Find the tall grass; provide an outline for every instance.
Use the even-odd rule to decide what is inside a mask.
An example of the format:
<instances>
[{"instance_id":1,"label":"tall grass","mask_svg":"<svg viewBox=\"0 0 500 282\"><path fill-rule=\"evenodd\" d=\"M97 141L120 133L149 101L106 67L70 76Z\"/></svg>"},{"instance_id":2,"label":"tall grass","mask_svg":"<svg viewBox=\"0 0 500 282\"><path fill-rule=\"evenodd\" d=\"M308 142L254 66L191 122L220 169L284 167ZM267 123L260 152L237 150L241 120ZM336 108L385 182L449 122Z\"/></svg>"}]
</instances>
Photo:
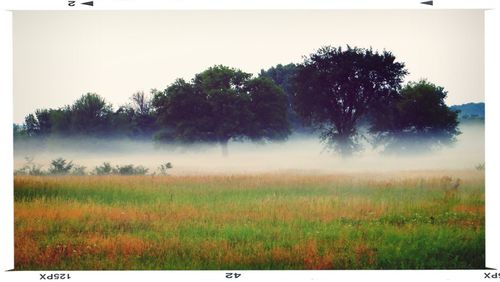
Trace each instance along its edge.
<instances>
[{"instance_id":1,"label":"tall grass","mask_svg":"<svg viewBox=\"0 0 500 282\"><path fill-rule=\"evenodd\" d=\"M484 172L472 171L410 172L380 175L360 174L330 175L308 175L274 174L219 176L61 176L57 177L15 176L15 267L20 270L27 269L430 269L457 269L484 268L485 259L484 212ZM462 178L458 189L449 189L444 177L456 178L458 174Z\"/></svg>"}]
</instances>

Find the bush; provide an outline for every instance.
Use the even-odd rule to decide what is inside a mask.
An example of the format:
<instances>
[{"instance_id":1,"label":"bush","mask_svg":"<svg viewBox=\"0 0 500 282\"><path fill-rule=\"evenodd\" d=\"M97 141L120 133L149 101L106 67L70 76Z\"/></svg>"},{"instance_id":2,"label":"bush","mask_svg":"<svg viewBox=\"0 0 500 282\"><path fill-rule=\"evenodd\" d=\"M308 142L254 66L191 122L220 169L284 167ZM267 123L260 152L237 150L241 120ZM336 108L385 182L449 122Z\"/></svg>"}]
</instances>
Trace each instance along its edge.
<instances>
[{"instance_id":1,"label":"bush","mask_svg":"<svg viewBox=\"0 0 500 282\"><path fill-rule=\"evenodd\" d=\"M66 160L62 158L57 158L59 159L52 160L51 165L49 169L49 174L56 175L63 175L68 174L73 167L74 166L71 160L68 164Z\"/></svg>"},{"instance_id":2,"label":"bush","mask_svg":"<svg viewBox=\"0 0 500 282\"><path fill-rule=\"evenodd\" d=\"M173 168L172 164L169 162L166 163L159 166L161 167L158 167L159 173L159 175L168 175L168 170Z\"/></svg>"},{"instance_id":3,"label":"bush","mask_svg":"<svg viewBox=\"0 0 500 282\"><path fill-rule=\"evenodd\" d=\"M83 176L88 175L85 166L72 164L72 161L68 162L62 158L52 160L48 171L43 171L40 165L33 163L33 158L26 157L26 164L21 168L14 171L14 175L68 175ZM103 162L103 164L94 168L90 174L93 175L145 175L148 173L149 169L141 165L135 166L132 164L122 166L118 165L113 168L109 162ZM172 168L171 162L159 166L160 174L167 175L167 170Z\"/></svg>"},{"instance_id":4,"label":"bush","mask_svg":"<svg viewBox=\"0 0 500 282\"><path fill-rule=\"evenodd\" d=\"M485 163L481 163L475 166L476 170L480 171L484 171L485 169Z\"/></svg>"},{"instance_id":5,"label":"bush","mask_svg":"<svg viewBox=\"0 0 500 282\"><path fill-rule=\"evenodd\" d=\"M135 166L131 164L128 165L118 166L116 166L114 170L113 168L113 172L114 174L125 175L145 175L148 171L148 169L142 166L133 167Z\"/></svg>"},{"instance_id":6,"label":"bush","mask_svg":"<svg viewBox=\"0 0 500 282\"><path fill-rule=\"evenodd\" d=\"M95 167L95 168L92 174L99 175L108 175L112 173L113 171L111 164L109 162L105 162L100 166Z\"/></svg>"},{"instance_id":7,"label":"bush","mask_svg":"<svg viewBox=\"0 0 500 282\"><path fill-rule=\"evenodd\" d=\"M38 176L46 174L41 170L42 166L37 164L33 163L34 158L32 157L27 156L26 158L25 156L26 163L22 168L14 171L14 175L29 175Z\"/></svg>"},{"instance_id":8,"label":"bush","mask_svg":"<svg viewBox=\"0 0 500 282\"><path fill-rule=\"evenodd\" d=\"M149 170L149 169L146 168L142 166L138 166L134 168L134 171L133 169L135 175L146 175Z\"/></svg>"},{"instance_id":9,"label":"bush","mask_svg":"<svg viewBox=\"0 0 500 282\"><path fill-rule=\"evenodd\" d=\"M82 176L87 175L86 171L86 167L85 166L75 165L72 170L71 174L77 176Z\"/></svg>"}]
</instances>

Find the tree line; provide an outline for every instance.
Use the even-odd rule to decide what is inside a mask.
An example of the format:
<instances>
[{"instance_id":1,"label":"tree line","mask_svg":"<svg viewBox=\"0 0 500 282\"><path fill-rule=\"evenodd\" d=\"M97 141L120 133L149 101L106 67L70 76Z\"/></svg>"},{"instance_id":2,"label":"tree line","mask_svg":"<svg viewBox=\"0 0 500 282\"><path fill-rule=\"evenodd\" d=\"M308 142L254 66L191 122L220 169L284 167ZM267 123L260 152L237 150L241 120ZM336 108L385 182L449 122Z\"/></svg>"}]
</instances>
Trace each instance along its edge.
<instances>
[{"instance_id":1,"label":"tree line","mask_svg":"<svg viewBox=\"0 0 500 282\"><path fill-rule=\"evenodd\" d=\"M403 62L396 61L396 57L389 51L380 52L362 48L325 46L306 57L301 64L278 65L267 70L263 70L256 76L231 67L216 65L196 74L192 80L177 79L164 90L153 89L150 93L138 92L133 94L129 103L115 110L104 98L95 93L86 93L72 104L56 109L39 109L25 117L24 125L14 125L14 138L41 138L51 136L82 136L146 138L163 143L183 143L211 142L220 144L223 154L227 154L227 144L231 140L269 141L286 139L292 132L315 133L328 147L343 155L349 155L361 149L365 139L375 147L382 146L386 152L396 152L420 149L426 150L453 143L459 133L457 112L450 109L444 102L447 93L444 88L425 80L403 84L404 78L408 73Z\"/></svg>"}]
</instances>

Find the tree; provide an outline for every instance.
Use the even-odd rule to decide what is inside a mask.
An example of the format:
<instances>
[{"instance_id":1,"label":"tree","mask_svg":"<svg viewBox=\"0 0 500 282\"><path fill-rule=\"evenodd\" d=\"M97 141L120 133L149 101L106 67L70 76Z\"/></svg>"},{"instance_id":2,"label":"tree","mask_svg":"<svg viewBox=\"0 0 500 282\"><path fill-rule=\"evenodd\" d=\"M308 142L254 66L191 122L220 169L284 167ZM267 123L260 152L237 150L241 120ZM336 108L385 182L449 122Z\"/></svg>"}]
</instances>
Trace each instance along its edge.
<instances>
[{"instance_id":1,"label":"tree","mask_svg":"<svg viewBox=\"0 0 500 282\"><path fill-rule=\"evenodd\" d=\"M50 133L64 136L71 133L71 110L69 106L67 106L57 109L49 109L49 119L51 124Z\"/></svg>"},{"instance_id":2,"label":"tree","mask_svg":"<svg viewBox=\"0 0 500 282\"><path fill-rule=\"evenodd\" d=\"M25 125L21 125L14 123L13 126L13 134L14 140L18 140L22 138L24 138L28 136L27 134L26 127Z\"/></svg>"},{"instance_id":3,"label":"tree","mask_svg":"<svg viewBox=\"0 0 500 282\"><path fill-rule=\"evenodd\" d=\"M279 64L266 70L261 70L259 77L267 77L271 79L278 85L282 88L284 92L288 94L293 92L293 81L296 74L298 65L292 63L285 65Z\"/></svg>"},{"instance_id":4,"label":"tree","mask_svg":"<svg viewBox=\"0 0 500 282\"><path fill-rule=\"evenodd\" d=\"M30 136L46 137L46 136L59 134L60 135L69 133L71 125L71 112L69 106L57 109L37 109L34 114L30 114L26 116L24 125L27 135Z\"/></svg>"},{"instance_id":5,"label":"tree","mask_svg":"<svg viewBox=\"0 0 500 282\"><path fill-rule=\"evenodd\" d=\"M100 95L93 93L87 93L80 98L72 105L71 110L72 125L73 131L78 134L93 135L101 135L107 132L109 128L109 119L112 112L112 108Z\"/></svg>"},{"instance_id":6,"label":"tree","mask_svg":"<svg viewBox=\"0 0 500 282\"><path fill-rule=\"evenodd\" d=\"M50 111L46 109L37 109L35 113L36 119L38 122L38 127L39 131L38 134L41 135L46 136L50 135L52 126L52 122L50 118Z\"/></svg>"},{"instance_id":7,"label":"tree","mask_svg":"<svg viewBox=\"0 0 500 282\"><path fill-rule=\"evenodd\" d=\"M137 113L140 115L149 115L152 110L151 99L145 95L146 94L142 91L138 91L133 94L130 99L132 102L132 109Z\"/></svg>"},{"instance_id":8,"label":"tree","mask_svg":"<svg viewBox=\"0 0 500 282\"><path fill-rule=\"evenodd\" d=\"M175 141L186 142L218 142L221 146L223 155L227 155L227 147L229 140L240 140L244 138L255 140L283 138L289 134L288 123L286 116L286 98L280 88L269 79L261 78L252 79L250 74L224 66L214 66L197 75L190 83L179 79L162 92L156 92L153 102L159 121L163 128L162 137Z\"/></svg>"},{"instance_id":9,"label":"tree","mask_svg":"<svg viewBox=\"0 0 500 282\"><path fill-rule=\"evenodd\" d=\"M111 114L110 119L110 125L113 130L113 135L117 137L121 137L133 135L134 129L134 125L133 121L134 117L134 112L130 107L124 106L120 106L116 111Z\"/></svg>"},{"instance_id":10,"label":"tree","mask_svg":"<svg viewBox=\"0 0 500 282\"><path fill-rule=\"evenodd\" d=\"M287 113L289 122L292 129L296 132L310 132L312 129L305 127L303 123L293 107L293 91L294 87L293 83L298 69L298 65L291 63L286 65L279 64L270 68L267 70L261 70L259 77L265 77L269 78L282 88L287 98Z\"/></svg>"},{"instance_id":11,"label":"tree","mask_svg":"<svg viewBox=\"0 0 500 282\"><path fill-rule=\"evenodd\" d=\"M157 91L153 99L153 104L158 114L158 121L162 127L160 136L156 136L160 141L167 142L180 142L191 143L207 141L211 140L211 124L212 120L211 115L211 109L204 94L200 91L196 91L194 85L181 79L178 79L163 91Z\"/></svg>"},{"instance_id":12,"label":"tree","mask_svg":"<svg viewBox=\"0 0 500 282\"><path fill-rule=\"evenodd\" d=\"M287 97L283 90L270 79L265 77L260 77L246 81L245 91L250 95L249 111L251 114L251 120L246 129L245 133L251 140L281 140L286 139L291 132L287 108Z\"/></svg>"},{"instance_id":13,"label":"tree","mask_svg":"<svg viewBox=\"0 0 500 282\"><path fill-rule=\"evenodd\" d=\"M28 114L25 118L25 124L26 132L28 136L36 136L38 135L40 131L40 127L38 121L35 116L34 114Z\"/></svg>"},{"instance_id":14,"label":"tree","mask_svg":"<svg viewBox=\"0 0 500 282\"><path fill-rule=\"evenodd\" d=\"M316 53L312 54L299 66L295 79L294 102L297 113L309 123L317 128L320 132L320 138L335 150L344 155L349 155L360 148L359 140L358 123L368 112L371 108L381 102L393 99L399 90L403 78L407 73L403 63L397 62L395 56L386 51L381 53L375 52L370 49L352 48L348 46L344 51L341 47L326 46L319 49Z\"/></svg>"},{"instance_id":15,"label":"tree","mask_svg":"<svg viewBox=\"0 0 500 282\"><path fill-rule=\"evenodd\" d=\"M248 107L251 99L245 89L245 83L252 75L239 70L223 66L214 66L203 72L196 75L193 81L196 92L201 92L208 105L208 110L204 114L210 114L206 117L210 119L209 128L211 139L221 144L223 155L227 155L227 146L230 139L240 139L245 135L247 128L251 121L251 113Z\"/></svg>"},{"instance_id":16,"label":"tree","mask_svg":"<svg viewBox=\"0 0 500 282\"><path fill-rule=\"evenodd\" d=\"M402 89L400 94L395 101L388 106L391 114L386 114L380 113L375 116L375 121L370 131L376 135L374 140L376 145L385 145L385 152L422 151L426 151L446 145L449 145L456 141L456 136L460 133L458 129L458 112L451 109L444 103L447 93L443 87L436 85L425 80L421 80L417 82L410 82Z\"/></svg>"},{"instance_id":17,"label":"tree","mask_svg":"<svg viewBox=\"0 0 500 282\"><path fill-rule=\"evenodd\" d=\"M150 136L156 128L156 120L153 109L152 102L152 96L146 95L143 91L139 91L134 93L130 99L132 103L130 107L132 114L132 127L134 130L134 135L139 136Z\"/></svg>"}]
</instances>

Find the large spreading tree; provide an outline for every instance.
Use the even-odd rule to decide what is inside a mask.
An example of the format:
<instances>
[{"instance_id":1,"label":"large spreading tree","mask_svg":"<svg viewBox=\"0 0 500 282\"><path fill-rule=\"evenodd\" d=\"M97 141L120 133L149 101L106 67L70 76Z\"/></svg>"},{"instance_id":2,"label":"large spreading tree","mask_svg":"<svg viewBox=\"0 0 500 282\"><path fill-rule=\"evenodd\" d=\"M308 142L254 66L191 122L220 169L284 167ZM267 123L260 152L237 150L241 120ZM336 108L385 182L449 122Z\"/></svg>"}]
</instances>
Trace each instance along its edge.
<instances>
[{"instance_id":1,"label":"large spreading tree","mask_svg":"<svg viewBox=\"0 0 500 282\"><path fill-rule=\"evenodd\" d=\"M179 79L162 92L157 92L153 100L160 124L167 130L168 134L163 135L164 139L185 142L216 142L221 145L223 154L227 156L227 145L230 140L237 140L245 138L256 140L270 139L285 139L290 133L287 115L286 97L281 88L269 79L265 78L253 78L250 74L228 67L219 65L210 68L196 75L191 82Z\"/></svg>"},{"instance_id":2,"label":"large spreading tree","mask_svg":"<svg viewBox=\"0 0 500 282\"><path fill-rule=\"evenodd\" d=\"M353 48L349 47L345 49L328 46L319 49L316 53L311 54L298 68L295 80L294 103L298 114L312 125L319 129L321 139L334 149L343 155L349 155L360 148L359 139L358 124L365 115L377 104L392 100L398 94L402 80L407 73L403 63L397 62L394 55L385 51L381 53L369 49Z\"/></svg>"}]
</instances>

